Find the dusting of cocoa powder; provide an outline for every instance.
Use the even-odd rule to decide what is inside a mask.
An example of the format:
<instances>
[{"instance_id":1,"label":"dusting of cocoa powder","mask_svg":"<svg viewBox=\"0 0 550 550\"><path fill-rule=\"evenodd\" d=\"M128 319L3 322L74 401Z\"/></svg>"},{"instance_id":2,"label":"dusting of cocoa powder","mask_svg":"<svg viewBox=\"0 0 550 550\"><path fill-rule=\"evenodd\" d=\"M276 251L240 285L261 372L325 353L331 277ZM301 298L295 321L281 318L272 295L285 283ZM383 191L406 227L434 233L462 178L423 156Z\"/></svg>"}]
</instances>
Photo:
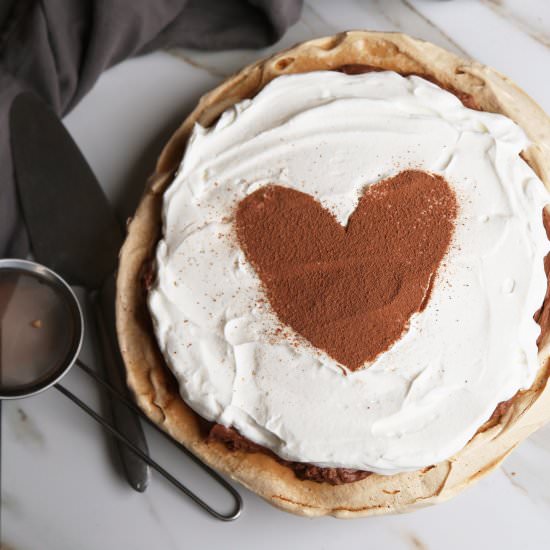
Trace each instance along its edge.
<instances>
[{"instance_id":1,"label":"dusting of cocoa powder","mask_svg":"<svg viewBox=\"0 0 550 550\"><path fill-rule=\"evenodd\" d=\"M263 285L271 306L281 321L350 370L358 369L388 349L407 330L410 317L426 306L433 281L438 268L450 245L458 208L454 192L442 177L415 170L408 170L366 188L346 227L338 223L334 216L311 196L282 186L268 185L251 194L239 203L236 214L237 236L247 258L255 269Z\"/></svg>"}]
</instances>

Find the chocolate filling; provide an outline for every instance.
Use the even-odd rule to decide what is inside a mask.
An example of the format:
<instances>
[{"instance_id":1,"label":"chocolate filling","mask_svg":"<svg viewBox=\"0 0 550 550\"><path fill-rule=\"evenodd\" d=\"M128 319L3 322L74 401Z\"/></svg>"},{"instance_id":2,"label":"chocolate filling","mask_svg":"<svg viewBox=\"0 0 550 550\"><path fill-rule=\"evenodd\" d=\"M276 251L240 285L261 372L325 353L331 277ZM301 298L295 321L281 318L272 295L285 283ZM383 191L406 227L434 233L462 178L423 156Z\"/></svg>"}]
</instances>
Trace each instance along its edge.
<instances>
[{"instance_id":1,"label":"chocolate filling","mask_svg":"<svg viewBox=\"0 0 550 550\"><path fill-rule=\"evenodd\" d=\"M369 476L371 472L353 469L321 467L306 463L284 460L266 448L250 441L233 428L228 428L219 424L213 424L208 433L207 440L223 442L227 449L231 451L241 451L253 453L261 453L269 455L281 464L292 469L298 479L320 482L324 482L334 485L339 485L361 480Z\"/></svg>"}]
</instances>

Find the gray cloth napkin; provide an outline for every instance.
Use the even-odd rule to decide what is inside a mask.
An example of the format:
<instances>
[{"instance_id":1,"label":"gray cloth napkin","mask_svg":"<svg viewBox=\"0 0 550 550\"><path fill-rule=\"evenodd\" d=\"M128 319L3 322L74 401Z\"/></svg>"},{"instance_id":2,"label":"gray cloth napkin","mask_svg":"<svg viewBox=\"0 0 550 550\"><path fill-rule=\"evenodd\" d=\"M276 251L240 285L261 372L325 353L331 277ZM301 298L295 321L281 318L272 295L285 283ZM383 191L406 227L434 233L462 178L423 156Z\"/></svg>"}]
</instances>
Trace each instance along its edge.
<instances>
[{"instance_id":1,"label":"gray cloth napkin","mask_svg":"<svg viewBox=\"0 0 550 550\"><path fill-rule=\"evenodd\" d=\"M275 42L300 15L302 0L13 0L1 0L0 8L0 256L23 256L28 250L28 240L18 209L11 155L8 118L12 99L23 90L33 90L62 116L71 110L93 85L101 72L128 57L145 53L158 49L178 46L212 50L238 48L260 48Z\"/></svg>"}]
</instances>

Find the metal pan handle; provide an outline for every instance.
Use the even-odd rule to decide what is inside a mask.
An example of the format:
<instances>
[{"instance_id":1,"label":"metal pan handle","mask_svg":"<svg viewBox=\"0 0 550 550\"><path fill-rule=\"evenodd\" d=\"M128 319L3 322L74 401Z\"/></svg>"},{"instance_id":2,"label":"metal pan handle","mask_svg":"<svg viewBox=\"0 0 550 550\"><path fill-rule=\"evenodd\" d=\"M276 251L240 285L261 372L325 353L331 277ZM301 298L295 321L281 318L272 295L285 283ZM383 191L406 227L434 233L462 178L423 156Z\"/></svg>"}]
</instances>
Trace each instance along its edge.
<instances>
[{"instance_id":1,"label":"metal pan handle","mask_svg":"<svg viewBox=\"0 0 550 550\"><path fill-rule=\"evenodd\" d=\"M141 459L148 464L183 493L212 516L222 521L233 521L240 516L243 507L242 496L218 473L200 460L181 444L173 439L153 422L133 403L127 399L80 360L76 359L76 364L121 403L133 411L152 427L165 437L168 441L182 451L207 473L233 497L235 504L232 512L228 514L222 514L214 509L197 495L179 481L160 465L129 440L110 423L93 410L75 395L59 383L54 386L58 391L67 397L97 422L101 425L119 441L125 445Z\"/></svg>"}]
</instances>

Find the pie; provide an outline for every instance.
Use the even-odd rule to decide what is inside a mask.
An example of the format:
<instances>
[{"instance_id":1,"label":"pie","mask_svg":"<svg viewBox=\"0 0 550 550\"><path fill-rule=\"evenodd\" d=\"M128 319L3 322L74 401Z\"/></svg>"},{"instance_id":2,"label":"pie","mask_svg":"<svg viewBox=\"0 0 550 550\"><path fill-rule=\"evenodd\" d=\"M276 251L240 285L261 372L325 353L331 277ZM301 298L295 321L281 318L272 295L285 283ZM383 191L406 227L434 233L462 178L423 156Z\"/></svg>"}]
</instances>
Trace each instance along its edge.
<instances>
[{"instance_id":1,"label":"pie","mask_svg":"<svg viewBox=\"0 0 550 550\"><path fill-rule=\"evenodd\" d=\"M356 517L403 510L448 499L498 466L516 445L550 418L548 305L543 261L549 249L542 216L550 180L550 120L535 102L497 71L402 34L352 31L306 42L247 67L204 96L164 148L135 215L121 253L117 284L117 329L129 385L140 407L151 419L208 464L235 479L279 508L306 516Z\"/></svg>"}]
</instances>

